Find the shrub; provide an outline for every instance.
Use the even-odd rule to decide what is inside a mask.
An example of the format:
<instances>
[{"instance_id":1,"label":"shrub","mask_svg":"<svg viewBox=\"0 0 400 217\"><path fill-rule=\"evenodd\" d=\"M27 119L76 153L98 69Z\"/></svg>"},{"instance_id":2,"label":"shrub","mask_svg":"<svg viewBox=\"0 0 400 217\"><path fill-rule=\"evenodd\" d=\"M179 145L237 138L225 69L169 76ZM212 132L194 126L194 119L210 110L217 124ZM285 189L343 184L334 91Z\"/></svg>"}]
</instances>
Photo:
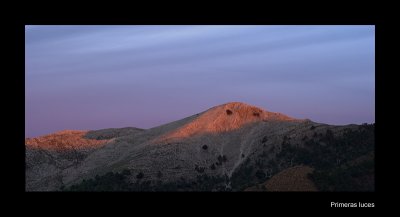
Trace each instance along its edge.
<instances>
[{"instance_id":1,"label":"shrub","mask_svg":"<svg viewBox=\"0 0 400 217\"><path fill-rule=\"evenodd\" d=\"M206 170L205 169L204 167L200 167L197 165L195 165L195 170L200 173L202 173Z\"/></svg>"},{"instance_id":2,"label":"shrub","mask_svg":"<svg viewBox=\"0 0 400 217\"><path fill-rule=\"evenodd\" d=\"M208 146L207 145L203 145L202 148L203 150L207 150L208 148Z\"/></svg>"},{"instance_id":3,"label":"shrub","mask_svg":"<svg viewBox=\"0 0 400 217\"><path fill-rule=\"evenodd\" d=\"M219 155L217 158L218 162L221 164L223 163L221 162L226 162L227 161L227 157L224 155Z\"/></svg>"},{"instance_id":4,"label":"shrub","mask_svg":"<svg viewBox=\"0 0 400 217\"><path fill-rule=\"evenodd\" d=\"M222 161L222 156L220 154L217 158L218 161L221 165Z\"/></svg>"},{"instance_id":5,"label":"shrub","mask_svg":"<svg viewBox=\"0 0 400 217\"><path fill-rule=\"evenodd\" d=\"M253 116L259 117L261 115L257 112L253 112Z\"/></svg>"},{"instance_id":6,"label":"shrub","mask_svg":"<svg viewBox=\"0 0 400 217\"><path fill-rule=\"evenodd\" d=\"M137 174L136 178L138 179L142 179L144 176L145 175L141 172Z\"/></svg>"},{"instance_id":7,"label":"shrub","mask_svg":"<svg viewBox=\"0 0 400 217\"><path fill-rule=\"evenodd\" d=\"M132 174L131 173L130 170L126 169L124 169L121 174L124 176L128 176Z\"/></svg>"},{"instance_id":8,"label":"shrub","mask_svg":"<svg viewBox=\"0 0 400 217\"><path fill-rule=\"evenodd\" d=\"M227 109L226 111L227 115L231 115L233 112L231 110Z\"/></svg>"},{"instance_id":9,"label":"shrub","mask_svg":"<svg viewBox=\"0 0 400 217\"><path fill-rule=\"evenodd\" d=\"M263 180L266 176L266 174L261 170L257 170L255 174L256 176L259 180Z\"/></svg>"},{"instance_id":10,"label":"shrub","mask_svg":"<svg viewBox=\"0 0 400 217\"><path fill-rule=\"evenodd\" d=\"M266 143L268 140L267 136L264 136L261 142L264 143Z\"/></svg>"}]
</instances>

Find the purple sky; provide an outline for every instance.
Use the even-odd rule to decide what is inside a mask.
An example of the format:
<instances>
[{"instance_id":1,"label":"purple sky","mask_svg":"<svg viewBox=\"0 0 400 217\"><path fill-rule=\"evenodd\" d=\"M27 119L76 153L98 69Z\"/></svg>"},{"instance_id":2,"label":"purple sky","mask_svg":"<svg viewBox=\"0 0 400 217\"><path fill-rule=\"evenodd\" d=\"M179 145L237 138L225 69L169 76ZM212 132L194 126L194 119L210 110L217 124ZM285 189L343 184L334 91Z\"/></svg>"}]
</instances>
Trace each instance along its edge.
<instances>
[{"instance_id":1,"label":"purple sky","mask_svg":"<svg viewBox=\"0 0 400 217\"><path fill-rule=\"evenodd\" d=\"M314 121L331 124L370 123L375 122L375 26L220 26L25 26L25 66L26 92L25 107L26 137L33 137L65 129L94 129L128 127L150 128L195 114L217 105L232 101L239 101L258 106L270 111L280 112L296 118L308 118Z\"/></svg>"}]
</instances>

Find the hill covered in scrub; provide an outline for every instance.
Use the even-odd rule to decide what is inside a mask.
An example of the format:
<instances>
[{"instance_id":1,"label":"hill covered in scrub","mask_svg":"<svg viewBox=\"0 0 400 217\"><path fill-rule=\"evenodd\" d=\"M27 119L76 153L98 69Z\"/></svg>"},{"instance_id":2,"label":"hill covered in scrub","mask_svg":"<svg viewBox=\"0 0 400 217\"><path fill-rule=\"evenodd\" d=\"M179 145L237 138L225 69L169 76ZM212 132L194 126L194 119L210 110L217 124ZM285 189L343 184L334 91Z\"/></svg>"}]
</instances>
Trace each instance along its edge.
<instances>
[{"instance_id":1,"label":"hill covered in scrub","mask_svg":"<svg viewBox=\"0 0 400 217\"><path fill-rule=\"evenodd\" d=\"M302 191L374 191L374 124L335 126L297 119L242 103L235 102L221 105L192 116L147 130L135 128L107 129L66 134L60 137L54 134L43 137L26 140L26 190L31 191L207 191L242 191L246 189L257 190L283 191L284 189ZM295 184L300 179L302 184Z\"/></svg>"},{"instance_id":2,"label":"hill covered in scrub","mask_svg":"<svg viewBox=\"0 0 400 217\"><path fill-rule=\"evenodd\" d=\"M308 166L294 166L296 167L291 167L280 172L269 179L265 182L249 188L245 189L245 191L308 191L306 192L313 191L317 191L314 182L307 176L312 173L314 169Z\"/></svg>"}]
</instances>

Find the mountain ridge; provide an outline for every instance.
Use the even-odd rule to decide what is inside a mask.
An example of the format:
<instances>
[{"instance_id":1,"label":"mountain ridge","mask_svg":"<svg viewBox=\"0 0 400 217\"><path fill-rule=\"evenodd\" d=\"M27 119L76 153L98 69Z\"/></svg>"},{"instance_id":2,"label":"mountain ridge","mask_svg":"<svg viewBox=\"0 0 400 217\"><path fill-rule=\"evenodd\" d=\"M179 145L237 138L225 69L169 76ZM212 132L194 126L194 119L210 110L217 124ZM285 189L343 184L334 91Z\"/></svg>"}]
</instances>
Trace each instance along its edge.
<instances>
[{"instance_id":1,"label":"mountain ridge","mask_svg":"<svg viewBox=\"0 0 400 217\"><path fill-rule=\"evenodd\" d=\"M58 190L63 186L71 187L86 180L112 173L128 171L127 183L147 183L155 189L162 183L180 183L185 180L197 183L196 179L206 176L219 181L213 188L218 189L243 189L255 184L252 176L263 174L267 177L293 165L293 159L287 162L285 155L281 154L289 140L296 147L306 150L307 144L322 138L326 135L338 137L346 134L347 131L353 131L362 127L357 125L333 126L313 122L307 119L296 119L279 113L267 111L244 103L232 102L213 107L205 111L179 120L148 129L142 129L130 127L122 128L113 128L91 131L66 131L48 135L44 138L58 137L62 141L51 140L54 145L65 149L40 148L40 141L47 146L46 141L35 138L26 140L26 159L27 165L26 174L27 191L45 191ZM89 149L78 149L83 144L70 144L70 140L79 143L98 144ZM252 171L245 176L248 167L256 167L260 169ZM240 182L248 176L252 181ZM32 141L36 142L36 149L31 145ZM273 161L280 161L275 167ZM72 139L68 138L68 132Z\"/></svg>"}]
</instances>

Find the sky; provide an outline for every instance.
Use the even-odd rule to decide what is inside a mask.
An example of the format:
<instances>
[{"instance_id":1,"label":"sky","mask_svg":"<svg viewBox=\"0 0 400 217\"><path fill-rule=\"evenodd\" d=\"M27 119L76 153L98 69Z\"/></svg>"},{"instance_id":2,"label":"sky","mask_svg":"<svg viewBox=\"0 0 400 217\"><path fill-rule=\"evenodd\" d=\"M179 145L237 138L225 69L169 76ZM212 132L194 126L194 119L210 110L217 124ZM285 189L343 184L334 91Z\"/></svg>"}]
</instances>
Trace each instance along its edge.
<instances>
[{"instance_id":1,"label":"sky","mask_svg":"<svg viewBox=\"0 0 400 217\"><path fill-rule=\"evenodd\" d=\"M317 122L336 125L375 123L375 26L368 25L356 26L316 26L214 25L171 25L73 26L43 26L31 25L25 27L25 137L34 137L65 129L88 130L127 127L150 128L187 117L227 102L242 102L263 108L268 111L279 112L300 119L307 118Z\"/></svg>"}]
</instances>

